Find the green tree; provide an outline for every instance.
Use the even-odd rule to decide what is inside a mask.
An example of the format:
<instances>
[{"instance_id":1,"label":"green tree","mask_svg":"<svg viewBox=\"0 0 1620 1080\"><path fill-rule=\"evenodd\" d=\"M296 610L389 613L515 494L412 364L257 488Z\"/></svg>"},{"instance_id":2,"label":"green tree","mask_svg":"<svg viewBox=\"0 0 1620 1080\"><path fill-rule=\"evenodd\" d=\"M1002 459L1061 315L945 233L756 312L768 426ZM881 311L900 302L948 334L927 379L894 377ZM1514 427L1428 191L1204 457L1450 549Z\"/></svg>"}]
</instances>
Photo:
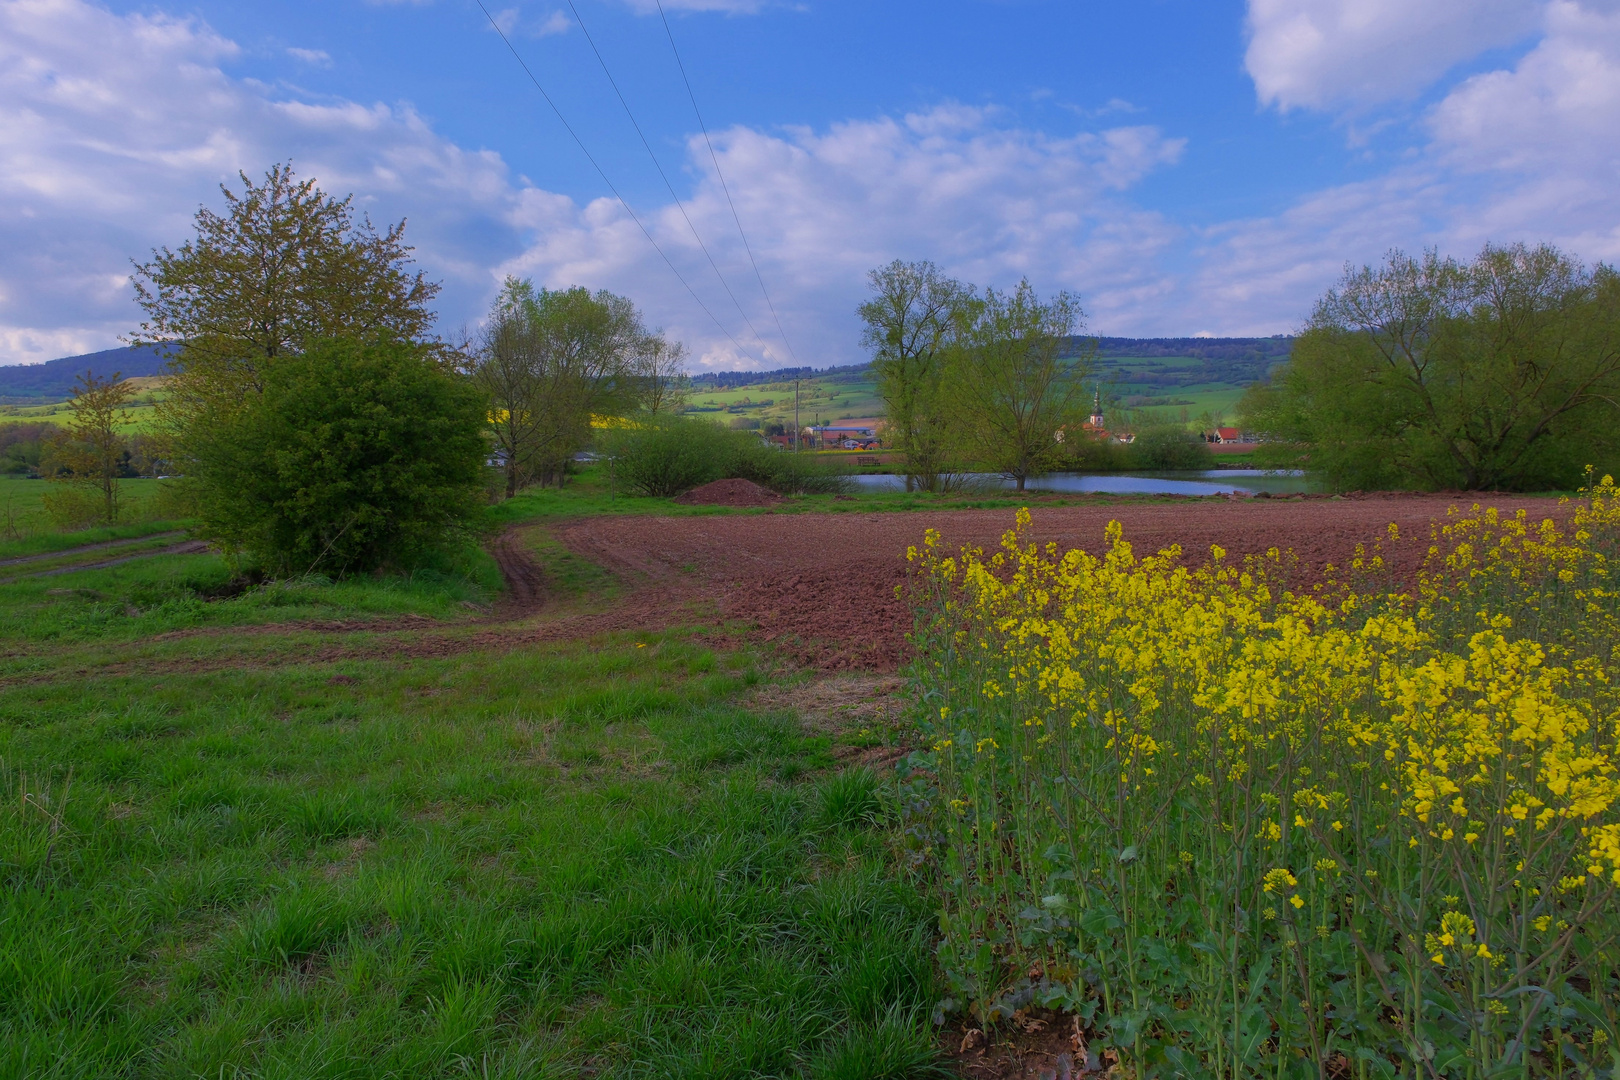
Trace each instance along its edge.
<instances>
[{"instance_id":1,"label":"green tree","mask_svg":"<svg viewBox=\"0 0 1620 1080\"><path fill-rule=\"evenodd\" d=\"M964 310L944 376L942 401L972 459L1014 481L1021 492L1028 478L1061 466L1067 456L1063 439L1076 437L1091 407L1083 383L1089 368L1089 357L1064 356L1072 335L1083 326L1084 315L1077 297L1063 291L1044 303L1025 279L1010 294L987 289L982 300Z\"/></svg>"},{"instance_id":2,"label":"green tree","mask_svg":"<svg viewBox=\"0 0 1620 1080\"><path fill-rule=\"evenodd\" d=\"M686 367L687 352L683 343L666 339L661 332L644 335L637 347L633 365L636 398L641 411L652 417L664 416L682 411L690 387Z\"/></svg>"},{"instance_id":3,"label":"green tree","mask_svg":"<svg viewBox=\"0 0 1620 1080\"><path fill-rule=\"evenodd\" d=\"M562 483L570 457L591 442L593 417L622 417L635 410L646 395L646 361L653 348L638 311L628 299L604 291L593 294L580 287L563 290L536 289L530 281L507 279L470 359L469 373L491 401L490 422L496 446L505 462L507 496L533 481ZM668 354L662 357L661 409L668 412L673 378Z\"/></svg>"},{"instance_id":4,"label":"green tree","mask_svg":"<svg viewBox=\"0 0 1620 1080\"><path fill-rule=\"evenodd\" d=\"M1393 251L1380 268L1348 269L1338 285L1319 301L1287 364L1269 383L1251 389L1240 406L1247 425L1277 440L1266 450L1271 462L1307 464L1339 488L1423 487L1432 489L1529 490L1576 486L1588 464L1612 469L1620 455L1620 275L1602 263L1590 269L1551 246L1486 246L1468 265L1430 251L1418 259Z\"/></svg>"},{"instance_id":5,"label":"green tree","mask_svg":"<svg viewBox=\"0 0 1620 1080\"><path fill-rule=\"evenodd\" d=\"M191 439L191 476L201 517L200 534L218 542L229 555L250 554L271 573L352 572L400 564L473 520L481 508L487 403L475 387L450 371L422 345L379 336L371 339L305 339L299 352L286 355L263 371L262 391L240 408L199 414Z\"/></svg>"},{"instance_id":6,"label":"green tree","mask_svg":"<svg viewBox=\"0 0 1620 1080\"><path fill-rule=\"evenodd\" d=\"M404 221L378 232L365 217L356 223L351 196L339 200L322 193L314 179L297 180L290 165L275 165L258 185L241 173L242 193L221 185L227 209L222 215L202 206L194 217L196 236L176 249L158 248L149 262L135 264L134 291L146 317L130 342L168 348L174 375L166 389L165 415L181 438L193 414L245 403L264 389L268 373L281 358L299 354L311 340L384 334L406 341L426 341L434 316L426 307L441 288L409 270L411 248L403 244Z\"/></svg>"},{"instance_id":7,"label":"green tree","mask_svg":"<svg viewBox=\"0 0 1620 1080\"><path fill-rule=\"evenodd\" d=\"M941 490L951 447L951 426L941 390L945 359L973 299L973 289L943 274L932 262L895 262L867 274L872 297L857 309L863 324L862 344L872 352L879 393L885 403L886 440L905 455L906 490L918 487L933 492Z\"/></svg>"},{"instance_id":8,"label":"green tree","mask_svg":"<svg viewBox=\"0 0 1620 1080\"><path fill-rule=\"evenodd\" d=\"M134 395L134 388L117 372L105 379L88 372L77 377L68 427L50 441L46 471L47 478L70 485L77 490L46 496L47 509L62 523L116 523L120 513L118 480L127 456L126 440L118 429L130 419L125 407Z\"/></svg>"}]
</instances>

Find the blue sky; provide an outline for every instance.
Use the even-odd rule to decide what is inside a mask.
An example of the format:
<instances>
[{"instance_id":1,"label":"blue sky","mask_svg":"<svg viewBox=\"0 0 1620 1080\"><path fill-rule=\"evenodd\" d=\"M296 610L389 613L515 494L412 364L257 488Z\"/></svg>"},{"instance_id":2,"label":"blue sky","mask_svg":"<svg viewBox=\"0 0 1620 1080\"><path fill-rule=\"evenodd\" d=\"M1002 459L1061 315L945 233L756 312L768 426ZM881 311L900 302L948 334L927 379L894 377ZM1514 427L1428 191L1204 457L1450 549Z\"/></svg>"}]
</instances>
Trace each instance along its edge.
<instances>
[{"instance_id":1,"label":"blue sky","mask_svg":"<svg viewBox=\"0 0 1620 1080\"><path fill-rule=\"evenodd\" d=\"M707 315L664 264L551 113L473 1L135 4L61 0L0 0L0 363L29 362L111 345L138 320L127 282L129 259L184 239L197 204L219 205L218 183L286 159L383 221L406 217L423 267L446 284L439 307L444 332L475 326L505 273L623 292L689 347L699 368L848 363L860 359L854 315L867 269L893 258L929 258L976 284L1078 290L1097 334L1266 334L1293 330L1347 261L1375 261L1391 246L1469 254L1485 241L1552 241L1590 260L1619 258L1620 0L1191 0L880 3L671 0L664 7L787 340L771 320L702 140L654 0L484 0L603 167L713 314ZM583 19L737 303L711 269L617 101L579 24Z\"/></svg>"}]
</instances>

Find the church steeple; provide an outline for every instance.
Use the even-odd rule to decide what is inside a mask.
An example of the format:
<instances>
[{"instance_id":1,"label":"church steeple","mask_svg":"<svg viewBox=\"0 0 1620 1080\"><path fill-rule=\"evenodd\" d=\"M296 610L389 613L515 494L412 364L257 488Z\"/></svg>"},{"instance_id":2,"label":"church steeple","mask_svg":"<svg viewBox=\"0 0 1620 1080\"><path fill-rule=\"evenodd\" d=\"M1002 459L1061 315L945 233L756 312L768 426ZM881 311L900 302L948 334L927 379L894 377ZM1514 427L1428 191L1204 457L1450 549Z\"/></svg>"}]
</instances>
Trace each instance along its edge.
<instances>
[{"instance_id":1,"label":"church steeple","mask_svg":"<svg viewBox=\"0 0 1620 1080\"><path fill-rule=\"evenodd\" d=\"M1099 429L1103 428L1104 424L1104 419L1100 403L1100 386L1094 396L1094 407L1090 422L1093 427Z\"/></svg>"}]
</instances>

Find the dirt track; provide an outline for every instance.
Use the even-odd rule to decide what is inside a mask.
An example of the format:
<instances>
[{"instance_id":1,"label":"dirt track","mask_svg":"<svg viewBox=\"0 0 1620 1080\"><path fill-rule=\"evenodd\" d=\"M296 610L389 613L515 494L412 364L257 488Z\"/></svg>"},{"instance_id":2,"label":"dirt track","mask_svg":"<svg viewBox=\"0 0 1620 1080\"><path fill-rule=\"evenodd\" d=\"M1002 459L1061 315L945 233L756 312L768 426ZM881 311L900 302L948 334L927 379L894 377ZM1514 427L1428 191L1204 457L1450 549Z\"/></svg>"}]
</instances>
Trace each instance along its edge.
<instances>
[{"instance_id":1,"label":"dirt track","mask_svg":"<svg viewBox=\"0 0 1620 1080\"><path fill-rule=\"evenodd\" d=\"M1013 511L956 511L690 517L621 517L589 519L558 528L558 535L572 550L622 575L634 587L616 612L615 622L653 626L674 618L687 605L707 600L717 604L719 617L758 624L761 637L778 642L803 661L824 668L890 669L901 659L909 616L894 589L904 581L905 547L919 543L926 527L938 528L947 546L993 546L1012 523ZM1200 561L1216 543L1234 558L1276 546L1295 550L1307 572L1327 562L1342 562L1359 542L1381 541L1393 521L1408 540L1388 551L1396 575L1410 575L1426 550L1430 523L1454 505L1466 510L1473 499L1441 496L1366 496L1322 501L1248 499L1043 507L1032 499L1033 538L1095 551L1101 547L1107 522L1118 518L1139 556L1179 542L1189 561ZM1504 511L1525 507L1533 518L1562 515L1554 499L1489 496L1480 501Z\"/></svg>"}]
</instances>

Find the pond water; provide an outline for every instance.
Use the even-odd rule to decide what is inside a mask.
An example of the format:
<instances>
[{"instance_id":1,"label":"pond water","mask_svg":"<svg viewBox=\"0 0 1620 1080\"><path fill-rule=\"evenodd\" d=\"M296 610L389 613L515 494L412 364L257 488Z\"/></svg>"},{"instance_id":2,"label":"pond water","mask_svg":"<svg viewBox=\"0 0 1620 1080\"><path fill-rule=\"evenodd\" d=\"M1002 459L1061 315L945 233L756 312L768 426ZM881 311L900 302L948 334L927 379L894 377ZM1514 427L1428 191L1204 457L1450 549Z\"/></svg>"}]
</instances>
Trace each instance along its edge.
<instances>
[{"instance_id":1,"label":"pond water","mask_svg":"<svg viewBox=\"0 0 1620 1080\"><path fill-rule=\"evenodd\" d=\"M1026 484L1028 490L1079 493L1212 495L1236 492L1286 494L1313 490L1310 480L1303 472L1238 469L1220 469L1176 472L1146 472L1131 474L1054 473L1030 478ZM864 491L904 491L904 477L882 473L878 475L857 475L852 478ZM1010 490L1016 488L1014 482L993 474L973 474L970 479L974 487Z\"/></svg>"}]
</instances>

